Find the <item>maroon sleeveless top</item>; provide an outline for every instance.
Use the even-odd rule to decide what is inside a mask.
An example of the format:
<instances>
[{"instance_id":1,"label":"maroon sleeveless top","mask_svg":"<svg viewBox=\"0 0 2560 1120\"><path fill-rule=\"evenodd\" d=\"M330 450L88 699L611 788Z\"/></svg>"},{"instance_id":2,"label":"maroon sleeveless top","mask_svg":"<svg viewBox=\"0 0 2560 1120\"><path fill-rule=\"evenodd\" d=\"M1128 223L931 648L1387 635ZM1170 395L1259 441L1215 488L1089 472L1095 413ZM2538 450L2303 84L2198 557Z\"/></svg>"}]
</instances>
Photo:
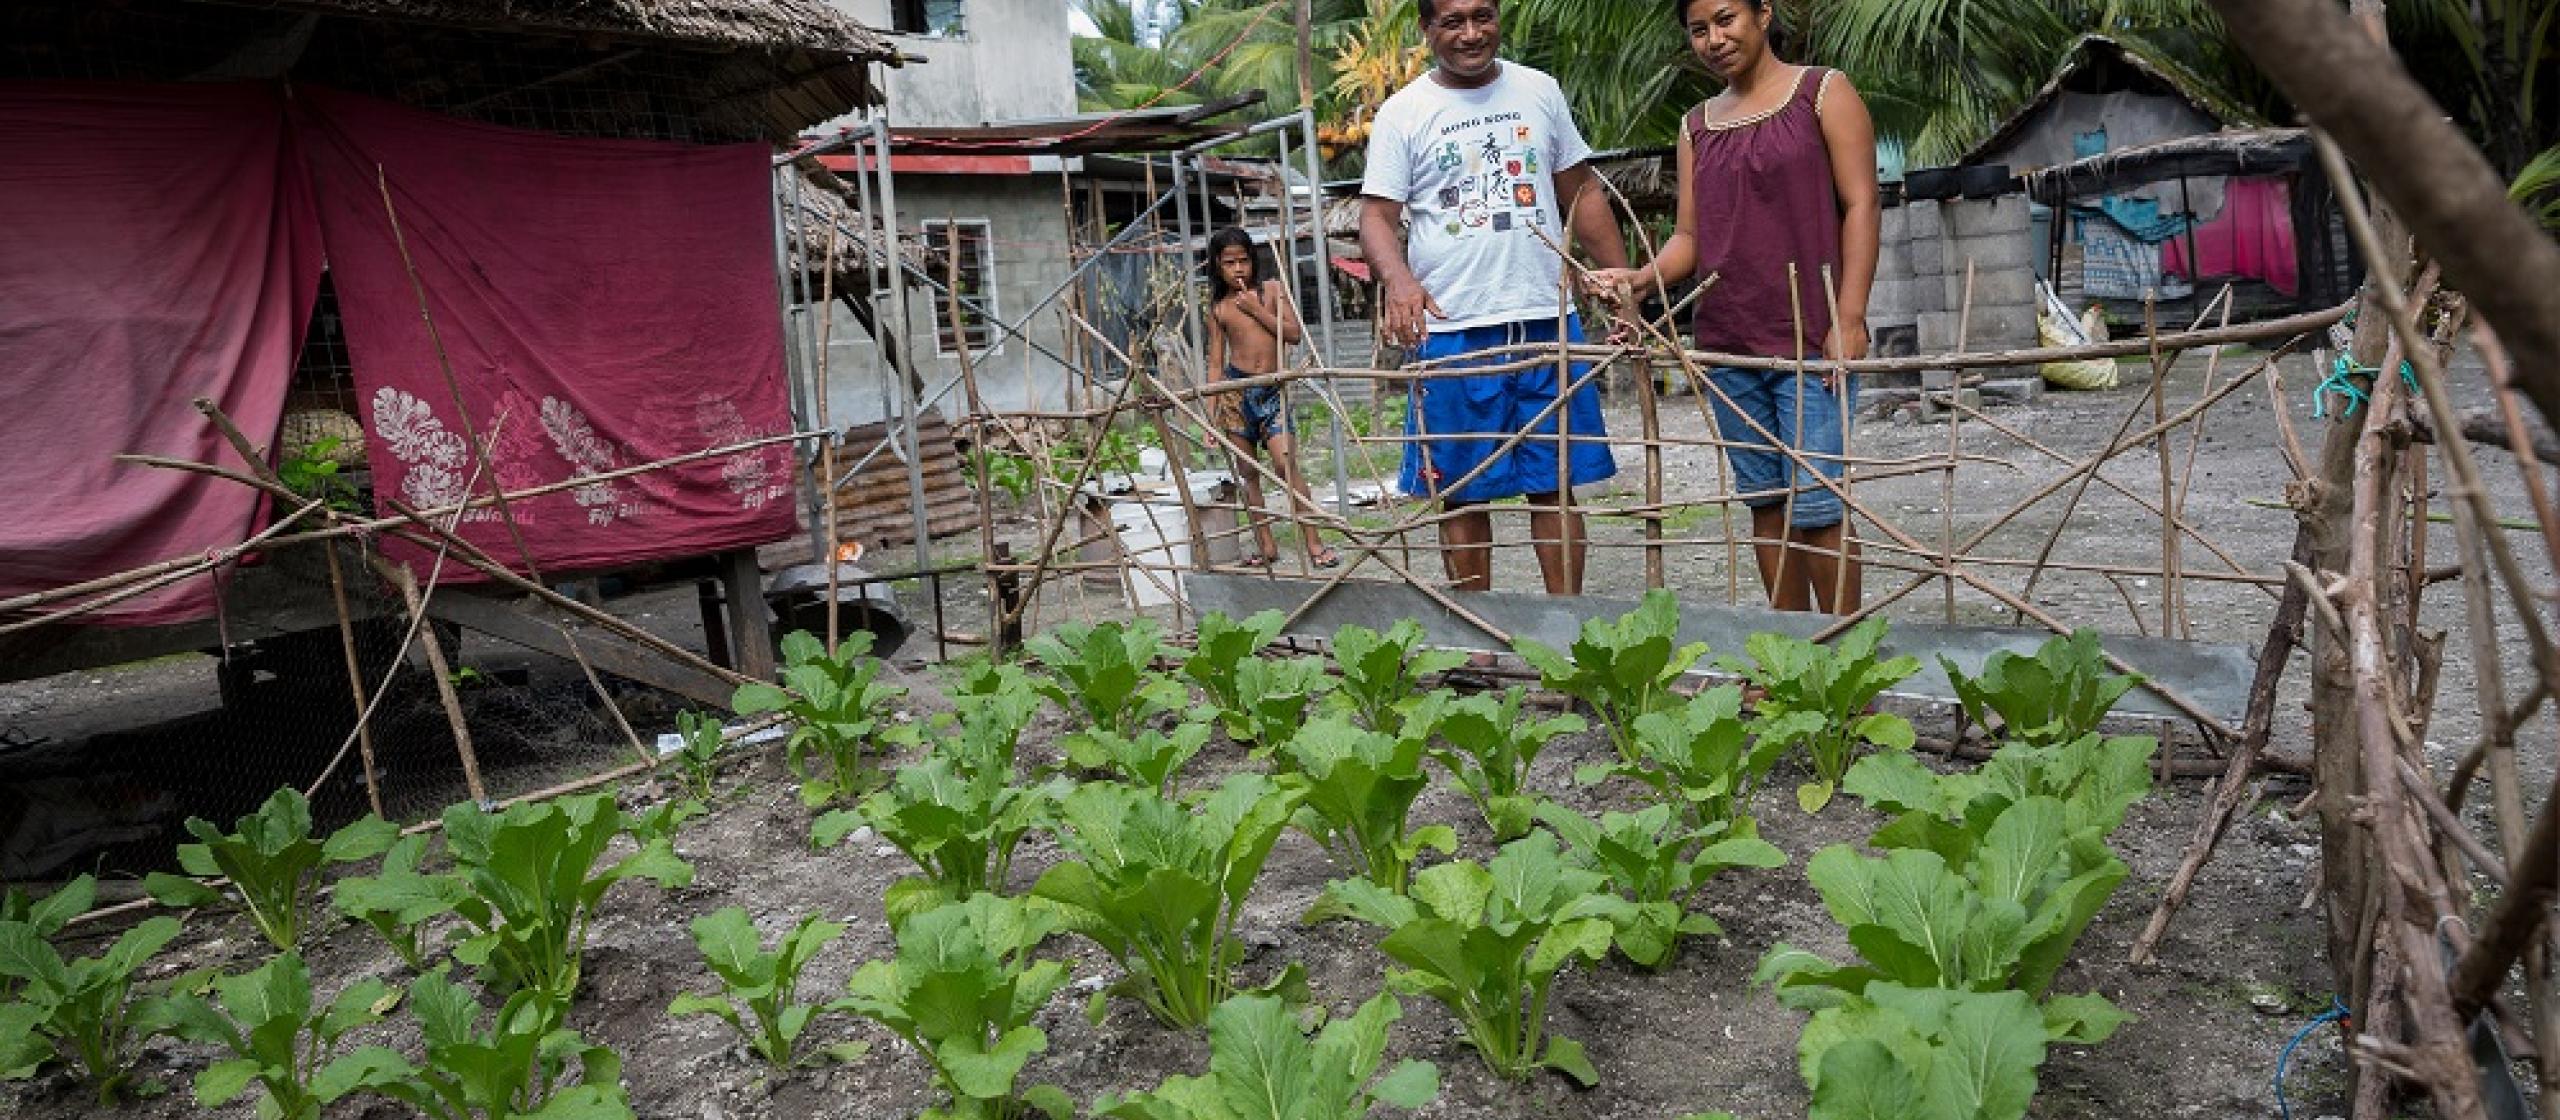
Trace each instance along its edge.
<instances>
[{"instance_id":1,"label":"maroon sleeveless top","mask_svg":"<svg viewBox=\"0 0 2560 1120\"><path fill-rule=\"evenodd\" d=\"M1699 349L1780 358L1796 356L1795 309L1789 294L1788 264L1796 265L1796 296L1801 305L1803 354L1818 360L1832 320L1823 277L1826 266L1839 284L1842 217L1817 108L1829 70L1804 66L1788 99L1766 113L1708 125L1702 103L1684 121L1692 152L1693 238L1697 255L1696 277L1720 277L1694 304L1693 332Z\"/></svg>"}]
</instances>

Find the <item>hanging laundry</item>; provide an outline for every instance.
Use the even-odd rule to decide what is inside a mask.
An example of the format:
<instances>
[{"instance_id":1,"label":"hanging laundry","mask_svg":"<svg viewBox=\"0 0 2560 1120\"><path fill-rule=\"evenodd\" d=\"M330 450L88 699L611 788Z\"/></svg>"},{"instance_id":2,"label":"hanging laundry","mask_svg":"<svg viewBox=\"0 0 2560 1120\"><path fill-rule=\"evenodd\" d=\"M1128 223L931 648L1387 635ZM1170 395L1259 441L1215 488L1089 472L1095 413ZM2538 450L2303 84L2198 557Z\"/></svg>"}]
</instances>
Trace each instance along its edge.
<instances>
[{"instance_id":1,"label":"hanging laundry","mask_svg":"<svg viewBox=\"0 0 2560 1120\"><path fill-rule=\"evenodd\" d=\"M2163 270L2181 277L2237 277L2263 281L2288 298L2299 294L2298 262L2287 182L2280 177L2232 178L2226 186L2224 208L2214 219L2196 226L2192 238L2198 260L2191 267L2186 258L2186 238L2172 239L2163 247Z\"/></svg>"},{"instance_id":2,"label":"hanging laundry","mask_svg":"<svg viewBox=\"0 0 2560 1120\"><path fill-rule=\"evenodd\" d=\"M2184 278L2163 276L2161 246L2135 236L2111 219L2096 215L2084 223L2083 294L2090 298L2139 300L2149 292L2164 300L2184 298L2192 292L2192 287Z\"/></svg>"}]
</instances>

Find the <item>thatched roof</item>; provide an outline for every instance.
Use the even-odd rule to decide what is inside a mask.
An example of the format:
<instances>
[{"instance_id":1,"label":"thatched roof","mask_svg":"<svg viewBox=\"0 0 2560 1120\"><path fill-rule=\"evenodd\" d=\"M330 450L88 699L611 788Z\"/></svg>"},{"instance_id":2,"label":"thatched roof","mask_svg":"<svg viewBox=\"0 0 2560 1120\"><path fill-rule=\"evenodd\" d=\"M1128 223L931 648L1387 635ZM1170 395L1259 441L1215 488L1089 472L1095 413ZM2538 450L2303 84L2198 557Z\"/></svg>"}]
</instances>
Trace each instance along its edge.
<instances>
[{"instance_id":1,"label":"thatched roof","mask_svg":"<svg viewBox=\"0 0 2560 1120\"><path fill-rule=\"evenodd\" d=\"M842 16L824 0L114 0L0 0L0 80L285 81L335 87L457 117L572 136L710 142L790 139L802 130L879 101L872 67L901 60L884 38Z\"/></svg>"},{"instance_id":2,"label":"thatched roof","mask_svg":"<svg viewBox=\"0 0 2560 1120\"><path fill-rule=\"evenodd\" d=\"M855 209L850 199L851 185L811 160L803 160L794 166L801 179L797 193L797 209L786 222L785 245L792 276L808 275L813 285L829 254L831 238L835 241L835 292L851 299L869 293L875 271L886 265L893 248L901 254L909 267L926 268L930 262L921 248L897 245ZM814 287L805 295L813 301L819 293Z\"/></svg>"},{"instance_id":3,"label":"thatched roof","mask_svg":"<svg viewBox=\"0 0 2560 1120\"><path fill-rule=\"evenodd\" d=\"M2119 192L2130 187L2182 177L2265 175L2300 169L2314 158L2307 130L2296 128L2270 129L2230 130L2174 139L2150 145L2114 150L2025 175L2031 195L2048 202Z\"/></svg>"},{"instance_id":4,"label":"thatched roof","mask_svg":"<svg viewBox=\"0 0 2560 1120\"><path fill-rule=\"evenodd\" d=\"M854 22L823 0L209 0L213 2L352 15L463 28L559 32L710 47L818 50L867 59L894 60L898 52L879 34Z\"/></svg>"},{"instance_id":5,"label":"thatched roof","mask_svg":"<svg viewBox=\"0 0 2560 1120\"><path fill-rule=\"evenodd\" d=\"M2065 50L2052 76L2012 114L1965 152L1958 163L1972 163L2007 145L2037 114L2064 91L2072 78L2093 66L2118 65L2149 81L2225 128L2255 128L2266 124L2246 107L2223 97L2207 83L2175 61L2100 33L2083 34Z\"/></svg>"}]
</instances>

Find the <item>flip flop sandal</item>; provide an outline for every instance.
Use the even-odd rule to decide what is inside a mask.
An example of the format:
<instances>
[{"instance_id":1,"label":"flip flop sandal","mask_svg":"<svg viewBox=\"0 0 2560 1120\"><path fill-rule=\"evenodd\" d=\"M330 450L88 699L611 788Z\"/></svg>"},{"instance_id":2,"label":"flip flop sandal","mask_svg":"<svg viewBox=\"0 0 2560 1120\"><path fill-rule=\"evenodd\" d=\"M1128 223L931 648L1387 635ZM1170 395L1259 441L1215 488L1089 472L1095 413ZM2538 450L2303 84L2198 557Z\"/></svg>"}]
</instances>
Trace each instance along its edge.
<instances>
[{"instance_id":1,"label":"flip flop sandal","mask_svg":"<svg viewBox=\"0 0 2560 1120\"><path fill-rule=\"evenodd\" d=\"M1343 562L1339 553L1329 552L1320 559L1313 559L1310 563L1313 568L1326 570L1338 568Z\"/></svg>"}]
</instances>

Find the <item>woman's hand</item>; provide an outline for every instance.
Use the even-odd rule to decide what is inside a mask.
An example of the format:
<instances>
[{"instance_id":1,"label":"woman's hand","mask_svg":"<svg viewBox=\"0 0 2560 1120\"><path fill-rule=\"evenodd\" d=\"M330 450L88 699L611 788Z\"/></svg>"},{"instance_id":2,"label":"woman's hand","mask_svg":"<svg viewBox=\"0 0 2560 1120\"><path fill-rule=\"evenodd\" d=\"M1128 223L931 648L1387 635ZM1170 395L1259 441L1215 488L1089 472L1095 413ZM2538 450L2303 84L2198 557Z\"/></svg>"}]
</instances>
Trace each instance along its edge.
<instances>
[{"instance_id":1,"label":"woman's hand","mask_svg":"<svg viewBox=\"0 0 2560 1120\"><path fill-rule=\"evenodd\" d=\"M1585 284L1593 295L1615 307L1629 309L1641 303L1643 290L1654 286L1647 270L1635 268L1604 268L1589 270L1585 275Z\"/></svg>"},{"instance_id":2,"label":"woman's hand","mask_svg":"<svg viewBox=\"0 0 2560 1120\"><path fill-rule=\"evenodd\" d=\"M1844 322L1835 322L1826 336L1823 345L1823 356L1828 363L1860 360L1868 357L1870 345L1869 331L1863 319ZM1821 376L1826 388L1836 388L1843 372L1834 366L1825 369Z\"/></svg>"}]
</instances>

